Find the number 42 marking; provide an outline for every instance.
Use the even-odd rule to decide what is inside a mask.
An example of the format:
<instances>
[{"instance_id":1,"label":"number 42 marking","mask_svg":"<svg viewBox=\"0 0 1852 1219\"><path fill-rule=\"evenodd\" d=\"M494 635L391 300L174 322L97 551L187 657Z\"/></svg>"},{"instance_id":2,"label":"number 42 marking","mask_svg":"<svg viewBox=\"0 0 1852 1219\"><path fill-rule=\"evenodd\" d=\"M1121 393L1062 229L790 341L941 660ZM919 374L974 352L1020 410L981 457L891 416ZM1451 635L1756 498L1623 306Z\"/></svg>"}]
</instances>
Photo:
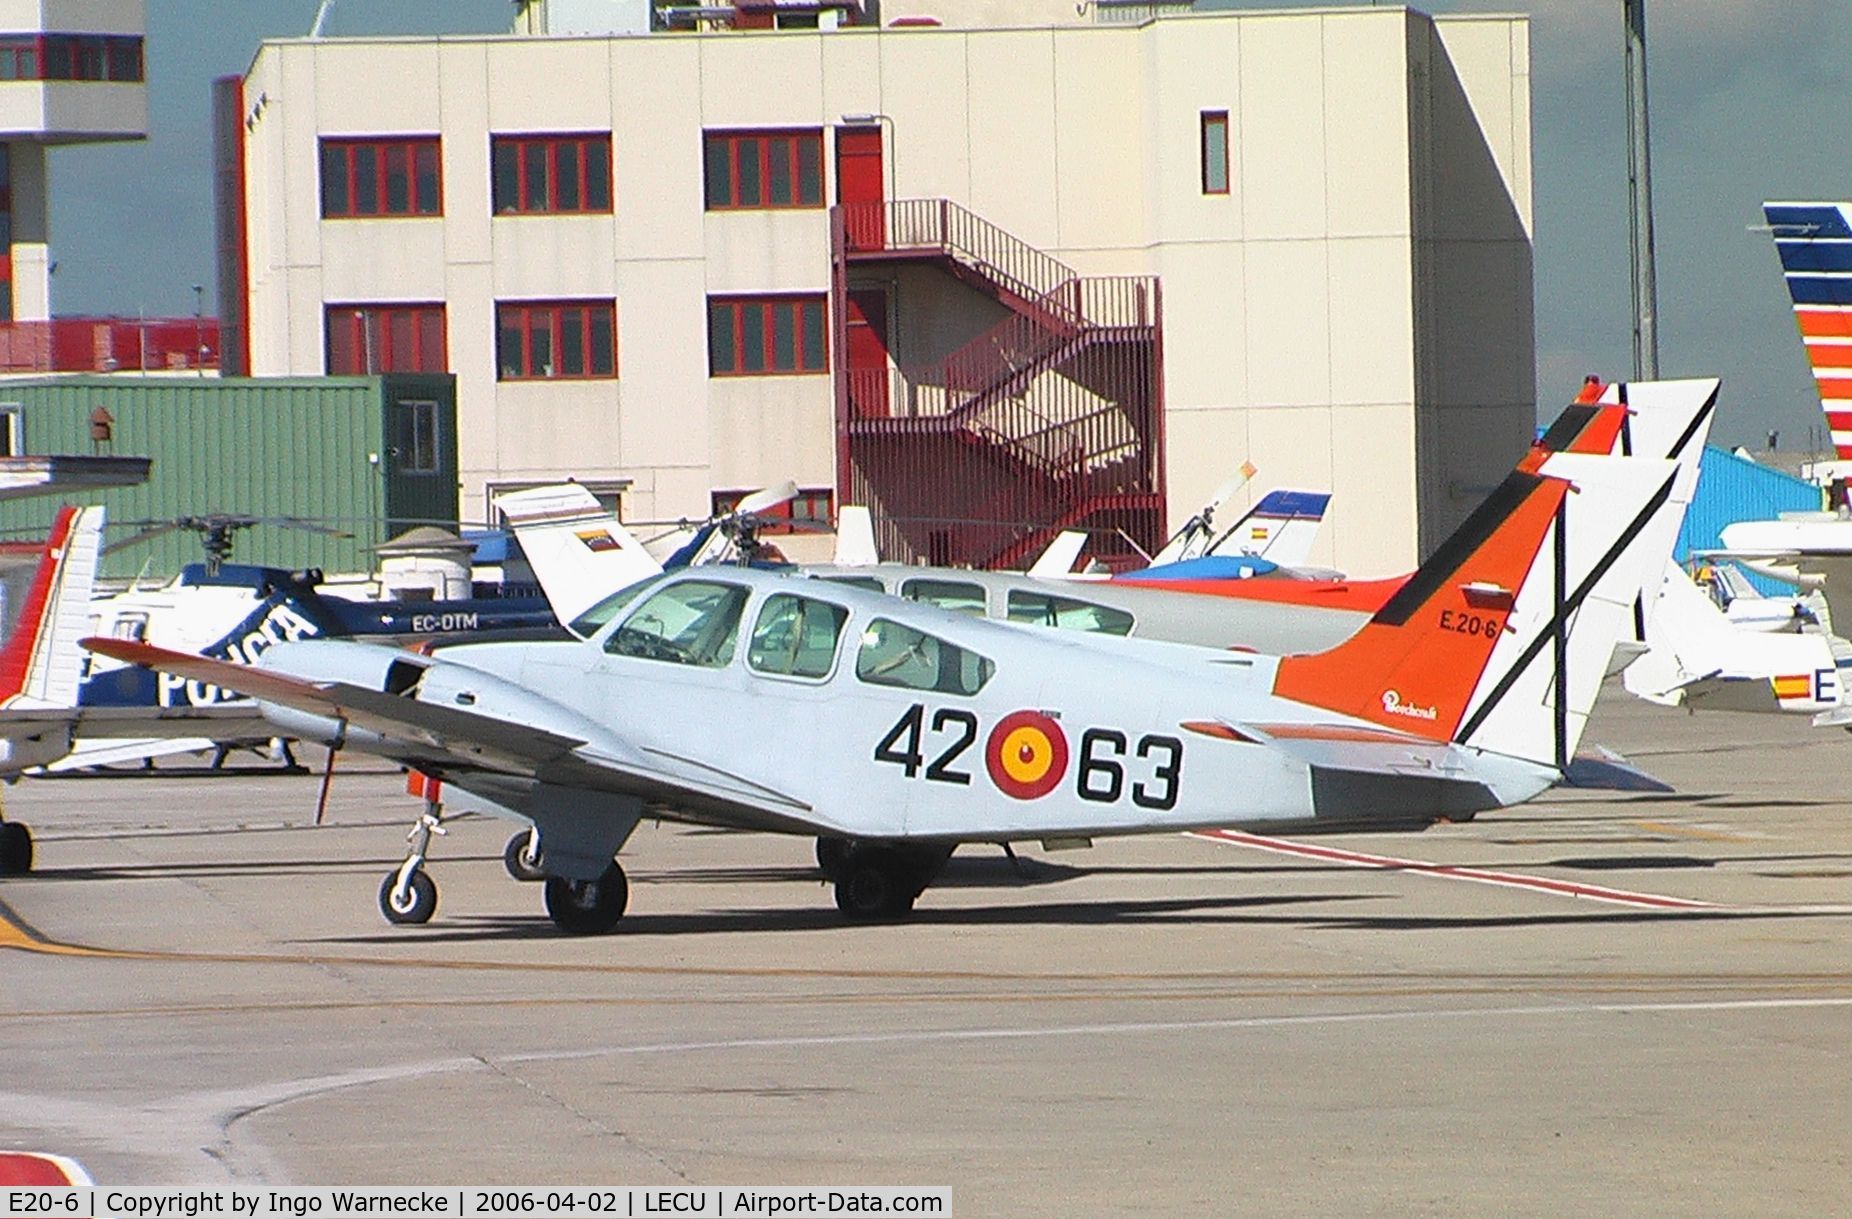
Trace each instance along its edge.
<instances>
[{"instance_id":1,"label":"number 42 marking","mask_svg":"<svg viewBox=\"0 0 1852 1219\"><path fill-rule=\"evenodd\" d=\"M925 764L922 744L925 707L914 703L875 748L874 758L878 761L900 764L907 778L916 777L925 765L925 779L968 786L971 782L970 772L952 769L952 764L976 741L977 719L972 712L955 708L939 708L932 714L931 733L935 738L949 734L953 737L930 764Z\"/></svg>"}]
</instances>

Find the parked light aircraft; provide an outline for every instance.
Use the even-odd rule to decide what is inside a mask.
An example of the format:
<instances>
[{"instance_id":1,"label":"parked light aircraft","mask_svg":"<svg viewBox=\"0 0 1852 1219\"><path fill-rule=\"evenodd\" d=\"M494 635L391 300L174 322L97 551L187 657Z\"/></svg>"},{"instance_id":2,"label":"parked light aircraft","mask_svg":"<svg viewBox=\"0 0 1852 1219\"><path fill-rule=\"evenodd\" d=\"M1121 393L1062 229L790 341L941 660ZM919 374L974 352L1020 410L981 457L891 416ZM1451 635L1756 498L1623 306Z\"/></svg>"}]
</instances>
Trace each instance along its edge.
<instances>
[{"instance_id":1,"label":"parked light aircraft","mask_svg":"<svg viewBox=\"0 0 1852 1219\"><path fill-rule=\"evenodd\" d=\"M1635 545L1666 511L1677 475L1672 461L1554 455L1536 472L1514 472L1352 640L1324 653L1283 658L1006 626L845 586L743 568L691 568L631 586L581 617L601 623L586 641L458 645L422 655L340 640L279 644L247 667L117 639L88 640L101 653L258 697L280 732L377 754L435 777L543 833L546 909L563 931L604 932L619 922L629 889L615 856L645 813L735 828L811 835L846 843L834 874L837 906L858 919L903 915L957 842L1076 838L1237 824L1294 831L1412 829L1529 799L1556 780L1579 739L1609 656L1644 586L1668 558ZM407 916L429 916L437 894L420 860L409 859L381 888Z\"/></svg>"},{"instance_id":2,"label":"parked light aircraft","mask_svg":"<svg viewBox=\"0 0 1852 1219\"><path fill-rule=\"evenodd\" d=\"M1820 632L1778 633L1744 627L1731 621L1676 563L1669 563L1647 631L1649 650L1628 666L1623 675L1624 686L1636 696L1664 705L1716 710L1819 713L1839 708L1846 694L1832 640Z\"/></svg>"},{"instance_id":3,"label":"parked light aircraft","mask_svg":"<svg viewBox=\"0 0 1852 1219\"><path fill-rule=\"evenodd\" d=\"M1024 575L862 562L806 567L806 574L991 618L1073 630L1278 654L1321 651L1352 637L1403 585L1408 577L1379 580L1317 580L1309 579L1074 581L1035 579ZM497 502L525 550L538 580L569 630L588 605L658 569L654 561L582 487L568 484L499 496ZM1715 406L1719 382L1711 379L1610 385L1599 402L1569 406L1523 461L1532 470L1553 452L1665 455L1682 462L1672 509L1657 527L1674 533L1697 480L1697 465ZM1642 635L1647 613L1637 620Z\"/></svg>"}]
</instances>

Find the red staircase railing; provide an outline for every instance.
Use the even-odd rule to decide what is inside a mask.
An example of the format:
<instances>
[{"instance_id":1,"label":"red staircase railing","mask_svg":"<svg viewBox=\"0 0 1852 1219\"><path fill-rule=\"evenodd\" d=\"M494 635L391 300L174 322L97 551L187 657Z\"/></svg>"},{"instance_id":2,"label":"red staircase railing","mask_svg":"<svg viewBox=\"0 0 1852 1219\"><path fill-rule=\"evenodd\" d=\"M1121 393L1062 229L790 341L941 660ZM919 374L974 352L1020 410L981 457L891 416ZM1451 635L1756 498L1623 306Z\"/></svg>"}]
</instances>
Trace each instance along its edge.
<instances>
[{"instance_id":1,"label":"red staircase railing","mask_svg":"<svg viewBox=\"0 0 1852 1219\"><path fill-rule=\"evenodd\" d=\"M873 507L885 551L901 556L983 565L1010 560L1034 538L1045 544L1060 524L1109 511L1116 514L1106 542L1126 550L1118 530L1154 546L1163 528L1159 285L1154 277L1083 277L1061 262L948 200L905 200L838 206L832 219L837 300L846 292L848 262L921 256L942 260L956 277L978 284L1011 311L1000 323L929 365L849 370L840 328L837 346L842 495Z\"/></svg>"}]
</instances>

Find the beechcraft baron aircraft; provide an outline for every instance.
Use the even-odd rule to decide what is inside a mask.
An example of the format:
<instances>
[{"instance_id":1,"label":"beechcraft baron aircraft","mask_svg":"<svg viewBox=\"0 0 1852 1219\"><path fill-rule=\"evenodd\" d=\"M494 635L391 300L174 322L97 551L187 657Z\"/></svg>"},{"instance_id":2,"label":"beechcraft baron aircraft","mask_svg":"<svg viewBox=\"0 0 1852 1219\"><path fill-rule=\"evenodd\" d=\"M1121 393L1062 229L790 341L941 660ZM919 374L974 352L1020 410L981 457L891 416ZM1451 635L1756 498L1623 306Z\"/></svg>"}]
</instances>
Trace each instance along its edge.
<instances>
[{"instance_id":1,"label":"beechcraft baron aircraft","mask_svg":"<svg viewBox=\"0 0 1852 1219\"><path fill-rule=\"evenodd\" d=\"M277 645L249 668L124 640L89 640L97 652L255 696L281 732L379 755L434 777L543 834L546 909L563 931L600 933L616 926L628 901L617 853L645 814L740 829L810 835L842 845L833 870L837 905L852 918L896 917L909 910L956 844L1156 832L1231 824L1297 831L1413 829L1526 800L1555 782L1579 739L1613 646L1668 555L1634 545L1667 511L1677 474L1670 460L1555 455L1537 472L1514 472L1350 641L1323 653L1279 658L1073 633L1028 631L850 587L750 569L697 567L624 589L581 618L603 620L588 639L552 643L451 645L423 655L338 640ZM406 918L429 917L437 899L431 878L409 858L381 887Z\"/></svg>"}]
</instances>

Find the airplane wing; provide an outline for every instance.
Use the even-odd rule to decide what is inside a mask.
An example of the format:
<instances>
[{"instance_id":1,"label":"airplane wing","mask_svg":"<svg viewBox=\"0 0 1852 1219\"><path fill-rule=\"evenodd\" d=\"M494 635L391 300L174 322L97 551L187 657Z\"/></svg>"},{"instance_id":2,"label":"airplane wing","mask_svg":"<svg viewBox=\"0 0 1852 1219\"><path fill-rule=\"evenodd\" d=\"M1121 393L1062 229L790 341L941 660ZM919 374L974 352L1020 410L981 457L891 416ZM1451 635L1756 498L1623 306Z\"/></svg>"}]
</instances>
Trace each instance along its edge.
<instances>
[{"instance_id":1,"label":"airplane wing","mask_svg":"<svg viewBox=\"0 0 1852 1219\"><path fill-rule=\"evenodd\" d=\"M85 738L169 738L202 737L218 740L243 739L267 739L279 734L253 703L203 707L181 706L169 707L94 706L0 709L0 737L22 735L53 728L67 727Z\"/></svg>"},{"instance_id":2,"label":"airplane wing","mask_svg":"<svg viewBox=\"0 0 1852 1219\"><path fill-rule=\"evenodd\" d=\"M317 681L123 640L86 639L85 646L104 655L219 686L290 710L340 721L377 739L358 747L441 778L475 775L496 794L530 782L632 797L747 828L809 828L810 805L719 769L659 751L640 749L612 739L592 740L490 715L335 681Z\"/></svg>"}]
</instances>

